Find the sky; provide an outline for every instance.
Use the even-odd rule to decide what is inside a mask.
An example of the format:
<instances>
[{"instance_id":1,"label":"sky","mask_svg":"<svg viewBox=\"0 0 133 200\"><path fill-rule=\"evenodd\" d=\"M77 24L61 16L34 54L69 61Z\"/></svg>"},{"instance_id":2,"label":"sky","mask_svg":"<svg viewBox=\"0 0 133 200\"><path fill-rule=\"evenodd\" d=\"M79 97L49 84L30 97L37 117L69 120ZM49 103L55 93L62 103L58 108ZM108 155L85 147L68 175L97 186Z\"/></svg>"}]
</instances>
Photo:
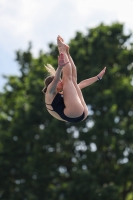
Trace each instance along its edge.
<instances>
[{"instance_id":1,"label":"sky","mask_svg":"<svg viewBox=\"0 0 133 200\"><path fill-rule=\"evenodd\" d=\"M61 35L64 39L66 43L76 35L74 34L78 31L86 33L87 29L95 27L102 23L106 25L110 25L115 22L119 22L124 24L124 29L125 33L133 32L133 0L67 0L4 0L0 0L0 91L2 91L3 87L7 80L3 78L3 75L19 75L19 68L15 59L15 52L18 50L27 50L29 42L32 42L32 51L34 56L37 57L41 49L44 53L48 51L48 44L52 42L52 43L56 44L56 39L57 35Z\"/></svg>"}]
</instances>

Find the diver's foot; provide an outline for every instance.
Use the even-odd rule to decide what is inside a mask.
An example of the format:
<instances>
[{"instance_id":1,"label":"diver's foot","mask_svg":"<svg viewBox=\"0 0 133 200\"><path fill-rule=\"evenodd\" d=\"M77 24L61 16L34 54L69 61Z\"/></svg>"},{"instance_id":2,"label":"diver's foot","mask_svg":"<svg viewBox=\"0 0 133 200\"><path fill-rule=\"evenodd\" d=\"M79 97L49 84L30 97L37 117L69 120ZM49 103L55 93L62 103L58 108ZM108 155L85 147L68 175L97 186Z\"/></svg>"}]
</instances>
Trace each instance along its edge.
<instances>
[{"instance_id":1,"label":"diver's foot","mask_svg":"<svg viewBox=\"0 0 133 200\"><path fill-rule=\"evenodd\" d=\"M66 49L64 50L69 50L70 47L64 43L64 40L63 39L59 34L58 37L57 37L62 44L61 45ZM60 43L59 46L57 47L60 47ZM57 43L58 43L58 42L57 41Z\"/></svg>"},{"instance_id":2,"label":"diver's foot","mask_svg":"<svg viewBox=\"0 0 133 200\"><path fill-rule=\"evenodd\" d=\"M66 44L65 45L64 40L59 34L60 41L61 40L64 44L66 49L67 49L71 48Z\"/></svg>"},{"instance_id":3,"label":"diver's foot","mask_svg":"<svg viewBox=\"0 0 133 200\"><path fill-rule=\"evenodd\" d=\"M59 36L57 38L57 42L59 53L66 51L64 44L61 40Z\"/></svg>"}]
</instances>

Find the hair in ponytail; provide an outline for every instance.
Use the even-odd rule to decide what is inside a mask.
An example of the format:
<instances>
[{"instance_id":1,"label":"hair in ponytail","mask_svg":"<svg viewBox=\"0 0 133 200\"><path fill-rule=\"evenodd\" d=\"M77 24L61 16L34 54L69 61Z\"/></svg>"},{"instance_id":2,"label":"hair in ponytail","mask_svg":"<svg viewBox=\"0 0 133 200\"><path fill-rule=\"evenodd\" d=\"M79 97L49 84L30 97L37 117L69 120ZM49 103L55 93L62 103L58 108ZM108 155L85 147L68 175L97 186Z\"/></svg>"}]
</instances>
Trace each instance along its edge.
<instances>
[{"instance_id":1,"label":"hair in ponytail","mask_svg":"<svg viewBox=\"0 0 133 200\"><path fill-rule=\"evenodd\" d=\"M48 72L50 76L55 76L56 71L55 70L52 66L53 65L48 64L46 65L44 65L44 66Z\"/></svg>"},{"instance_id":2,"label":"hair in ponytail","mask_svg":"<svg viewBox=\"0 0 133 200\"><path fill-rule=\"evenodd\" d=\"M50 76L47 77L44 81L45 86L42 91L44 93L46 93L48 85L53 81L56 71L55 70L52 66L53 65L48 64L46 65L44 65L44 66L49 74Z\"/></svg>"}]
</instances>

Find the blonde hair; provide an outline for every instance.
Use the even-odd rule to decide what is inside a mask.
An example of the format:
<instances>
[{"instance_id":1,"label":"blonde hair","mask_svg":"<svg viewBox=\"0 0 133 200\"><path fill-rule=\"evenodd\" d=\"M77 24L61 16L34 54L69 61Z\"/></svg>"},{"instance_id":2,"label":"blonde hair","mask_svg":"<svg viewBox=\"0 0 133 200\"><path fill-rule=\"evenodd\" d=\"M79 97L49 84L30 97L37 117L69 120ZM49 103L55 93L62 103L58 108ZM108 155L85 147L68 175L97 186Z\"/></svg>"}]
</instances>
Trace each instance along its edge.
<instances>
[{"instance_id":1,"label":"blonde hair","mask_svg":"<svg viewBox=\"0 0 133 200\"><path fill-rule=\"evenodd\" d=\"M56 71L55 70L52 66L53 65L48 64L46 65L44 65L44 66L50 75L51 76L55 76Z\"/></svg>"},{"instance_id":2,"label":"blonde hair","mask_svg":"<svg viewBox=\"0 0 133 200\"><path fill-rule=\"evenodd\" d=\"M44 84L45 86L42 91L44 93L46 93L48 85L53 81L56 71L55 70L52 66L53 65L48 64L46 65L44 65L44 66L49 74L49 75L46 79L45 77Z\"/></svg>"}]
</instances>

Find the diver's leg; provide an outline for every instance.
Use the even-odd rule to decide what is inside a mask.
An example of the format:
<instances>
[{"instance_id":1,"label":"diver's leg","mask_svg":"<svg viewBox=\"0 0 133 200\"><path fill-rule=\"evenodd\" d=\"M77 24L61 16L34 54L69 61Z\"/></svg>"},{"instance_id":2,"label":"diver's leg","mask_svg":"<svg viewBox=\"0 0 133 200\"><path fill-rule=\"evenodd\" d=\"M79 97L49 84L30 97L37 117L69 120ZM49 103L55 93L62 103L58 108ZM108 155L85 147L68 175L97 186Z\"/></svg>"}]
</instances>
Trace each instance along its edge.
<instances>
[{"instance_id":1,"label":"diver's leg","mask_svg":"<svg viewBox=\"0 0 133 200\"><path fill-rule=\"evenodd\" d=\"M64 52L66 49L67 57L67 61L69 58L70 65L71 63L72 73L72 80L74 85L79 97L84 108L85 115L87 116L88 114L88 109L83 96L81 90L78 85L77 82L77 69L71 56L69 52L69 46L65 44L63 39L62 39L60 35L59 38L62 42L64 45L64 50L65 48Z\"/></svg>"},{"instance_id":2,"label":"diver's leg","mask_svg":"<svg viewBox=\"0 0 133 200\"><path fill-rule=\"evenodd\" d=\"M76 89L73 83L72 76L72 69L70 61L65 67L64 66L62 70L63 72L62 77L63 87L63 91L64 103L66 108L64 109L64 113L69 117L76 117L80 116L84 112L84 108L82 104ZM57 37L58 48L60 53L63 53L65 62L66 61L68 61L68 56L64 47L63 43Z\"/></svg>"}]
</instances>

